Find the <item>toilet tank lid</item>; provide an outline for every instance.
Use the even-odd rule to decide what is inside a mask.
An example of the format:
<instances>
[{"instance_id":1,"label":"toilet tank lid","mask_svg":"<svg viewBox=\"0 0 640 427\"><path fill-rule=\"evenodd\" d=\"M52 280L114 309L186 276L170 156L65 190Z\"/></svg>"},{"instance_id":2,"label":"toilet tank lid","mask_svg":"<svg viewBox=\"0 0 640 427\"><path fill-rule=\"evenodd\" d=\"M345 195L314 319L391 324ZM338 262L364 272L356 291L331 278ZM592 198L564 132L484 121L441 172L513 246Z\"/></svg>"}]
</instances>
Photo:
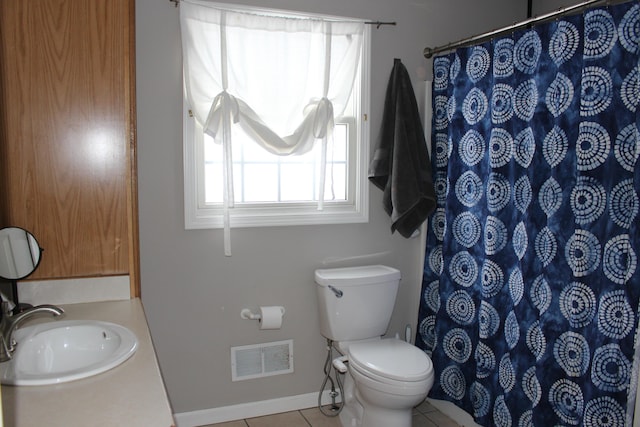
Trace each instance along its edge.
<instances>
[{"instance_id":1,"label":"toilet tank lid","mask_svg":"<svg viewBox=\"0 0 640 427\"><path fill-rule=\"evenodd\" d=\"M332 285L349 286L355 286L399 280L401 276L400 271L394 268L382 265L364 266L326 269L319 269L315 271L315 279L316 283L322 286Z\"/></svg>"}]
</instances>

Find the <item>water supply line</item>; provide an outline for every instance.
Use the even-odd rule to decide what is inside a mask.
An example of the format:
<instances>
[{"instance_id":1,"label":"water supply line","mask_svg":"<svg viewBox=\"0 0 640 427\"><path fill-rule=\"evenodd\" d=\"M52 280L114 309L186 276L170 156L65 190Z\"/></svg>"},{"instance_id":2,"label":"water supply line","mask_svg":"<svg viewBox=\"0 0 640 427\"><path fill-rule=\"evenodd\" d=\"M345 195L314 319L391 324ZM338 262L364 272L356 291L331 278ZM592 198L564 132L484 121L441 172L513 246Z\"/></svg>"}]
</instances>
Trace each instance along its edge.
<instances>
[{"instance_id":1,"label":"water supply line","mask_svg":"<svg viewBox=\"0 0 640 427\"><path fill-rule=\"evenodd\" d=\"M325 377L319 392L318 399L318 408L322 414L328 417L334 417L339 415L344 406L344 396L342 383L340 380L340 372L333 366L332 361L333 347L332 340L327 339L327 357L325 361L324 368ZM329 412L324 409L322 403L322 396L328 381L331 385L331 390L329 393L332 401ZM341 404L336 404L336 397L340 396L342 400ZM335 372L335 382L331 375L332 366ZM336 389L336 384L337 382L338 389Z\"/></svg>"}]
</instances>

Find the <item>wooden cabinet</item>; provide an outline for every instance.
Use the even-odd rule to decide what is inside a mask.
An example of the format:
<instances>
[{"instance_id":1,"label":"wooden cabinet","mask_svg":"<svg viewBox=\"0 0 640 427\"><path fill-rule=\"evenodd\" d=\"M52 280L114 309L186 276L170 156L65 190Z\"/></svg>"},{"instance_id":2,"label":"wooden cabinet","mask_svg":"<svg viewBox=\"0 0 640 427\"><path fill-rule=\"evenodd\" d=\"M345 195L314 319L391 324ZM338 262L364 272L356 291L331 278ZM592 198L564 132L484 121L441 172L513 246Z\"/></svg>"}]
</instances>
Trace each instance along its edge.
<instances>
[{"instance_id":1,"label":"wooden cabinet","mask_svg":"<svg viewBox=\"0 0 640 427\"><path fill-rule=\"evenodd\" d=\"M134 0L11 0L0 3L0 226L12 225L31 230L45 250L41 265L31 279L67 278L130 274L133 297L139 294L138 238L136 192L134 56Z\"/></svg>"}]
</instances>

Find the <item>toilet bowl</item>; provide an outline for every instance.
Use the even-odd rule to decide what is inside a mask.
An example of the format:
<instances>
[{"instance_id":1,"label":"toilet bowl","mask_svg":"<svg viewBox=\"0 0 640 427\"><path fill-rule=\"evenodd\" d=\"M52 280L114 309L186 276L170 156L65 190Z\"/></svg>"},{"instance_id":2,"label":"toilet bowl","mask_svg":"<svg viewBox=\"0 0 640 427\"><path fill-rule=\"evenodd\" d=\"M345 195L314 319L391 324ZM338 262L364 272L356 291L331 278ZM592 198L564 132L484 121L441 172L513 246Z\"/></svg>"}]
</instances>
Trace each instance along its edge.
<instances>
[{"instance_id":1,"label":"toilet bowl","mask_svg":"<svg viewBox=\"0 0 640 427\"><path fill-rule=\"evenodd\" d=\"M410 427L412 418L412 408L424 400L434 381L433 365L427 355L415 346L397 339L383 339L376 341L369 341L361 343L354 343L349 346L347 359L349 368L346 383L353 381L354 393L345 400L345 406L358 409L346 410L340 416L343 426L382 427Z\"/></svg>"},{"instance_id":2,"label":"toilet bowl","mask_svg":"<svg viewBox=\"0 0 640 427\"><path fill-rule=\"evenodd\" d=\"M434 381L433 365L429 357L420 349L407 342L394 338L381 338L385 333L390 321L400 280L400 271L388 266L374 265L368 266L316 270L315 278L319 307L320 332L343 356L334 361L334 366L345 374L343 397L344 405L339 417L343 427L412 427L412 408L426 397Z\"/></svg>"}]
</instances>

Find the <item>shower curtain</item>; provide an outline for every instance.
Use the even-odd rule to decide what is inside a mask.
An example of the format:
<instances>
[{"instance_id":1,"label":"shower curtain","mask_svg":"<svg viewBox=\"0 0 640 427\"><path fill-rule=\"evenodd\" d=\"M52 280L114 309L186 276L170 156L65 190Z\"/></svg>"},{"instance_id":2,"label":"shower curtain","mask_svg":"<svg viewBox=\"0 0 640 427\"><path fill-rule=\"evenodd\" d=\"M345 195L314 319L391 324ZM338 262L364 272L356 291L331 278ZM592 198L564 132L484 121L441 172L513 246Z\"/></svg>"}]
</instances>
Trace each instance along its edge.
<instances>
[{"instance_id":1,"label":"shower curtain","mask_svg":"<svg viewBox=\"0 0 640 427\"><path fill-rule=\"evenodd\" d=\"M640 292L640 243L639 218L640 166L640 1L587 10L581 15L566 17L434 59L432 142L432 161L438 206L429 221L417 344L432 357L437 378L429 397L449 400L469 412L482 426L622 426L632 420L639 360L634 356Z\"/></svg>"}]
</instances>

